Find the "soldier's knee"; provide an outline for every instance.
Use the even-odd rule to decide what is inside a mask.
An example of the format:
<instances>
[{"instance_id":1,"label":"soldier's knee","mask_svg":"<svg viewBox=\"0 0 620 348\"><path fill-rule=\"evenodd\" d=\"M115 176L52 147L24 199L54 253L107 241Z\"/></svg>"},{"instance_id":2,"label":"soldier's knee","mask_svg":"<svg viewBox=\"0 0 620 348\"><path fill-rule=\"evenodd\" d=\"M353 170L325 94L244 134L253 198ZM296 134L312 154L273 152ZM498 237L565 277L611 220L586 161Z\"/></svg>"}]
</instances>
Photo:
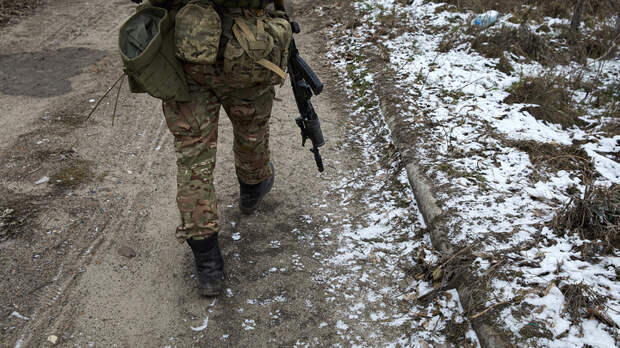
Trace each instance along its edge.
<instances>
[{"instance_id":1,"label":"soldier's knee","mask_svg":"<svg viewBox=\"0 0 620 348\"><path fill-rule=\"evenodd\" d=\"M233 122L240 123L247 123L251 121L256 113L256 107L249 105L235 105L230 107L230 117Z\"/></svg>"}]
</instances>

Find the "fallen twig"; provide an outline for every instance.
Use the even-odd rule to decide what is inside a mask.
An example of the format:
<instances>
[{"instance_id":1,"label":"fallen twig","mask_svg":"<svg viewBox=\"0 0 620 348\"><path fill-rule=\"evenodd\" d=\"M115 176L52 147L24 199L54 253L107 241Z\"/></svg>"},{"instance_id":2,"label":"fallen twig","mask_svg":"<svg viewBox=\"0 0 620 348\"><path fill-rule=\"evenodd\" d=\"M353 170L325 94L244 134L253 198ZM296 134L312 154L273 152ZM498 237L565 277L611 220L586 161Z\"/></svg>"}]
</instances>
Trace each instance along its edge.
<instances>
[{"instance_id":1,"label":"fallen twig","mask_svg":"<svg viewBox=\"0 0 620 348\"><path fill-rule=\"evenodd\" d=\"M469 317L470 321L478 318L486 314L496 308L500 306L505 305L509 303L522 301L527 295L531 294L536 292L536 290L531 289L533 290L520 291L518 292L522 292L511 299L500 302L493 305L492 305L481 312Z\"/></svg>"},{"instance_id":2,"label":"fallen twig","mask_svg":"<svg viewBox=\"0 0 620 348\"><path fill-rule=\"evenodd\" d=\"M483 277L484 278L488 277L494 270L501 266L505 264L507 262L504 260L500 260L502 261L499 261L490 267L484 272Z\"/></svg>"},{"instance_id":3,"label":"fallen twig","mask_svg":"<svg viewBox=\"0 0 620 348\"><path fill-rule=\"evenodd\" d=\"M125 75L124 74L121 78L121 80L117 93L115 101L115 103L112 118L112 126L114 126L116 113L117 109L118 102L120 94L123 84Z\"/></svg>"},{"instance_id":4,"label":"fallen twig","mask_svg":"<svg viewBox=\"0 0 620 348\"><path fill-rule=\"evenodd\" d=\"M543 292L543 297L548 295L551 290L556 286L555 281L553 281Z\"/></svg>"},{"instance_id":5,"label":"fallen twig","mask_svg":"<svg viewBox=\"0 0 620 348\"><path fill-rule=\"evenodd\" d=\"M94 107L86 118L85 121L88 121L95 111L96 111L100 104L107 96L112 90L125 76L125 74L123 73L106 92L103 96L99 99Z\"/></svg>"},{"instance_id":6,"label":"fallen twig","mask_svg":"<svg viewBox=\"0 0 620 348\"><path fill-rule=\"evenodd\" d=\"M486 314L492 310L498 307L506 304L511 302L517 298L513 298L513 299L508 300L497 303L491 306L479 313L469 317L470 320L473 320L478 318Z\"/></svg>"},{"instance_id":7,"label":"fallen twig","mask_svg":"<svg viewBox=\"0 0 620 348\"><path fill-rule=\"evenodd\" d=\"M446 261L436 268L433 272L433 276L434 280L439 280L437 279L441 278L443 272L443 268L452 261L459 256L469 251L473 248L473 244L469 246L464 248L459 251L452 256Z\"/></svg>"},{"instance_id":8,"label":"fallen twig","mask_svg":"<svg viewBox=\"0 0 620 348\"><path fill-rule=\"evenodd\" d=\"M612 318L610 317L605 313L595 308L589 308L588 307L587 312L590 316L597 318L597 319L611 327L618 328L619 328L618 324L614 322Z\"/></svg>"}]
</instances>

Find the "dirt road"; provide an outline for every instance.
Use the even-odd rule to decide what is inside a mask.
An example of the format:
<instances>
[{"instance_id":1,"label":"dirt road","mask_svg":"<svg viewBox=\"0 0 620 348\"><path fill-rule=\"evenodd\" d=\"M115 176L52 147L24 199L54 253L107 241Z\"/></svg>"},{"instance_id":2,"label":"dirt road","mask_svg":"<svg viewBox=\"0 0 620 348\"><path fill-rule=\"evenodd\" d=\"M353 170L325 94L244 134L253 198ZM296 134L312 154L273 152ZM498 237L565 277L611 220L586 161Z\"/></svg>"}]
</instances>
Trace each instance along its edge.
<instances>
[{"instance_id":1,"label":"dirt road","mask_svg":"<svg viewBox=\"0 0 620 348\"><path fill-rule=\"evenodd\" d=\"M237 209L238 186L233 168L231 125L226 117L221 117L216 184L223 227L221 238L229 277L225 296L210 301L200 297L194 289L192 261L188 247L176 243L173 234L178 218L175 202L175 162L171 137L162 118L160 102L146 96L129 94L125 86L121 91L115 123L110 119L114 98L108 98L89 121L83 121L94 103L121 74L115 45L117 29L134 8L129 0L53 1L28 18L0 33L0 121L2 229L0 235L0 264L3 274L0 284L0 347L51 347L48 336L58 336L57 346L137 347L170 346L345 346L393 341L403 334L394 325L386 329L371 313L375 307L389 313L381 296L391 297L383 291L403 280L399 272L387 274L369 245L383 240L352 238L352 226L374 224L386 203L399 202L401 209L388 218L408 228L387 230L390 238L404 240L413 235L417 225L415 205L403 185L392 150L381 135L362 139L351 136L364 127L363 121L351 121L336 82L321 51L320 24L304 16L304 1L297 1L299 21L306 30L296 39L310 62L328 84L326 92L314 100L329 143L323 148L328 173L318 175L311 154L302 148L294 120L296 108L288 85L278 90L271 126L276 185L256 216L242 217Z\"/></svg>"}]
</instances>

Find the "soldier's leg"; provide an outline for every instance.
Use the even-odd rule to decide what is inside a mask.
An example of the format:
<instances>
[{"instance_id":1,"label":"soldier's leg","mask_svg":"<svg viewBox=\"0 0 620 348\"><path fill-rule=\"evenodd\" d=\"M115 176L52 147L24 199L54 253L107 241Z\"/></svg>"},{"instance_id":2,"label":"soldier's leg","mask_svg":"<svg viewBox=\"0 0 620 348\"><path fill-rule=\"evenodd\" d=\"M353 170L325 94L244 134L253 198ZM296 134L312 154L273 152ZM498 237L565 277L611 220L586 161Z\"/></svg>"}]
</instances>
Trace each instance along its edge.
<instances>
[{"instance_id":1,"label":"soldier's leg","mask_svg":"<svg viewBox=\"0 0 620 348\"><path fill-rule=\"evenodd\" d=\"M192 92L192 101L188 103L181 103L173 101L164 103L164 112L167 124L174 137L174 144L177 156L178 173L177 178L177 202L181 217L182 223L177 229L176 236L180 242L191 238L198 239L207 238L218 233L219 229L215 190L213 180L213 176L216 160L216 153L218 130L218 121L220 105L216 96L209 90L196 87Z\"/></svg>"},{"instance_id":2,"label":"soldier's leg","mask_svg":"<svg viewBox=\"0 0 620 348\"><path fill-rule=\"evenodd\" d=\"M269 124L275 92L273 86L261 86L254 88L241 90L223 98L223 105L233 125L234 137L234 147L236 172L239 180L248 185L254 185L268 180L273 174L269 163L270 159L269 138Z\"/></svg>"}]
</instances>

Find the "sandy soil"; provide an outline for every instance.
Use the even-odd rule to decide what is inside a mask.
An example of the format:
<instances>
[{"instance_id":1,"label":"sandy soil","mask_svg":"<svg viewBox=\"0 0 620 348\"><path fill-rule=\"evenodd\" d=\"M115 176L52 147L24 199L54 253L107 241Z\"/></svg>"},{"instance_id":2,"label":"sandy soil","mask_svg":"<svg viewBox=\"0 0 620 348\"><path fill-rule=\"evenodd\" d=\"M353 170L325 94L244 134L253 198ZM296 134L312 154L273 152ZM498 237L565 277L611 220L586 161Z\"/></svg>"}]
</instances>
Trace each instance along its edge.
<instances>
[{"instance_id":1,"label":"sandy soil","mask_svg":"<svg viewBox=\"0 0 620 348\"><path fill-rule=\"evenodd\" d=\"M294 346L299 340L321 346L347 343L337 334L335 310L348 307L347 297L338 297L335 304L325 299L325 285L314 280L327 266L317 254L330 255L338 245L337 233L324 237L322 243L310 242L322 223L338 230L338 202L322 199L331 182L341 179L341 172L361 165L345 148L340 140L347 117L331 84L314 102L329 142L323 149L328 173L319 176L310 153L302 148L293 116L297 113L288 84L278 91L272 122L273 161L277 170L276 185L256 216L242 217L237 209L238 185L234 175L230 123L225 116L221 118L216 182L223 229L220 235L229 276L226 295L212 301L200 297L194 289L192 261L189 248L176 242L172 234L179 218L175 204L175 163L171 137L163 121L160 102L143 95L130 95L125 86L121 92L115 123L112 127L113 97L106 100L89 121L83 121L96 100L121 75L115 46L117 29L135 7L127 0L55 1L0 34L0 157L0 209L5 212L0 240L0 330L0 347L46 347L48 335L58 336L58 346L134 347L139 346ZM301 24L309 30L297 37L298 44L319 75L330 81L329 65L319 53L321 44L311 29L321 25L303 17L303 1L299 1ZM363 201L350 203L349 212L368 210ZM138 256L127 258L127 248L132 249ZM35 184L47 176L49 182ZM324 218L326 210L332 213L329 219ZM331 269L330 274L348 271Z\"/></svg>"}]
</instances>

